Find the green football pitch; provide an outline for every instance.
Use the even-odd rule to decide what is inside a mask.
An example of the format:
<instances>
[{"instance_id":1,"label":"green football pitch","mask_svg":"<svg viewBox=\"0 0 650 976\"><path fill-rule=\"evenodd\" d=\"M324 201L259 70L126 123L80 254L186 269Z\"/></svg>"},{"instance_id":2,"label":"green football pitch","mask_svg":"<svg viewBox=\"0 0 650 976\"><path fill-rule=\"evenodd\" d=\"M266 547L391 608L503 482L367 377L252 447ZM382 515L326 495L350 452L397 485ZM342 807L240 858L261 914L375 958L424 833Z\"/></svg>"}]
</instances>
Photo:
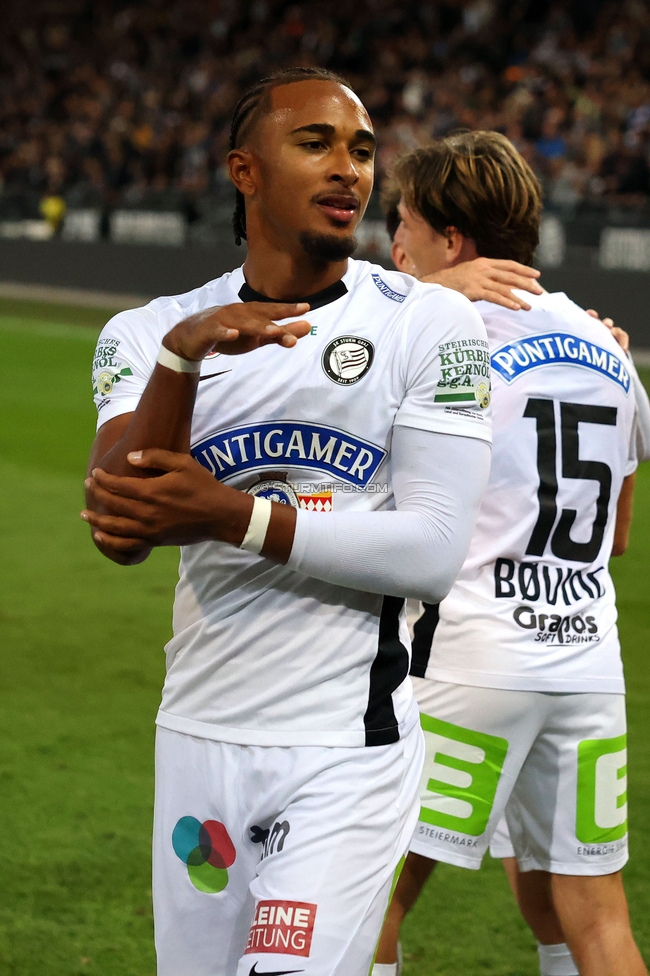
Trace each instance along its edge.
<instances>
[{"instance_id":1,"label":"green football pitch","mask_svg":"<svg viewBox=\"0 0 650 976\"><path fill-rule=\"evenodd\" d=\"M0 692L0 976L154 976L150 880L153 723L163 676L163 645L170 633L171 606L178 557L175 550L158 550L143 567L121 568L103 559L90 544L87 528L79 519L83 470L94 427L94 409L90 398L89 364L97 331L107 316L98 311L5 300L0 301L0 531L2 538L0 617L2 657ZM538 972L534 940L517 914L499 862L489 860L479 873L442 866L434 875L404 930L405 976L534 976ZM614 564L629 688L631 844L632 860L625 873L635 933L646 958L650 961L650 730L647 718L648 682L650 541L650 466L640 470L631 550Z\"/></svg>"}]
</instances>

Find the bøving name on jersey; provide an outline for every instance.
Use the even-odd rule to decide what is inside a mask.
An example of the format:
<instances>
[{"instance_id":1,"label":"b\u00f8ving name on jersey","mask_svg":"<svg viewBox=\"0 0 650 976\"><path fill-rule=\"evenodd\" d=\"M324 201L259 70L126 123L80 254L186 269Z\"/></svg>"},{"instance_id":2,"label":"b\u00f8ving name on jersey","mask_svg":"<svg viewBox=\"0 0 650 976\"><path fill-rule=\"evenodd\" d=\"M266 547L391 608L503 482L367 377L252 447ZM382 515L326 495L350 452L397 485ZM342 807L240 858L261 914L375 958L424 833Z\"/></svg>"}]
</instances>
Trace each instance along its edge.
<instances>
[{"instance_id":1,"label":"b\u00f8ving name on jersey","mask_svg":"<svg viewBox=\"0 0 650 976\"><path fill-rule=\"evenodd\" d=\"M365 487L370 483L386 455L386 451L371 443L335 428L294 421L280 421L235 427L214 433L192 448L192 456L221 481L246 472L279 467L304 468L323 471L334 478Z\"/></svg>"},{"instance_id":2,"label":"b\u00f8ving name on jersey","mask_svg":"<svg viewBox=\"0 0 650 976\"><path fill-rule=\"evenodd\" d=\"M534 562L525 562L517 563L511 559L499 557L495 560L494 569L495 598L520 600L527 603L541 601L554 607L560 597L565 607L583 601L587 598L593 600L602 597L606 592L597 575L605 570L603 565L589 572L571 567L551 567Z\"/></svg>"},{"instance_id":3,"label":"b\u00f8ving name on jersey","mask_svg":"<svg viewBox=\"0 0 650 976\"><path fill-rule=\"evenodd\" d=\"M492 367L507 383L511 383L529 370L548 365L576 365L594 370L621 386L627 395L630 387L630 375L623 362L619 357L595 344L563 332L550 332L531 336L505 344L493 353L491 359Z\"/></svg>"}]
</instances>

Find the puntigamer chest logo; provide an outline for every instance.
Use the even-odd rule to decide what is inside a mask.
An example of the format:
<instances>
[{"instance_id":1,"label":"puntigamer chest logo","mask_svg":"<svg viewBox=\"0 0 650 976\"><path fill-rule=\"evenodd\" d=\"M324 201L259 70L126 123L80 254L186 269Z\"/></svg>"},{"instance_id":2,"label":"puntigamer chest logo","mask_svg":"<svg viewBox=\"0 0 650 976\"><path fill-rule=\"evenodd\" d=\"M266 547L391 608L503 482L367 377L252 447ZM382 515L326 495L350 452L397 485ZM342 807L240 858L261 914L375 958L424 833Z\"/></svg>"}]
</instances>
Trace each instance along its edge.
<instances>
[{"instance_id":1,"label":"puntigamer chest logo","mask_svg":"<svg viewBox=\"0 0 650 976\"><path fill-rule=\"evenodd\" d=\"M118 352L119 340L106 338L99 340L95 353L92 370L93 394L105 397L111 393L114 385L124 377L133 375L131 368L118 358Z\"/></svg>"},{"instance_id":2,"label":"puntigamer chest logo","mask_svg":"<svg viewBox=\"0 0 650 976\"><path fill-rule=\"evenodd\" d=\"M323 370L330 379L340 385L350 385L359 381L370 370L374 357L374 347L371 342L363 338L352 336L342 336L335 339L328 344L323 352L322 361Z\"/></svg>"},{"instance_id":3,"label":"puntigamer chest logo","mask_svg":"<svg viewBox=\"0 0 650 976\"><path fill-rule=\"evenodd\" d=\"M192 447L191 453L196 460L210 471L219 480L226 481L232 477L248 472L294 468L320 471L336 479L361 487L369 485L386 455L386 450L339 429L297 421L277 421L235 427L214 433ZM288 486L283 483L280 488L285 492Z\"/></svg>"}]
</instances>

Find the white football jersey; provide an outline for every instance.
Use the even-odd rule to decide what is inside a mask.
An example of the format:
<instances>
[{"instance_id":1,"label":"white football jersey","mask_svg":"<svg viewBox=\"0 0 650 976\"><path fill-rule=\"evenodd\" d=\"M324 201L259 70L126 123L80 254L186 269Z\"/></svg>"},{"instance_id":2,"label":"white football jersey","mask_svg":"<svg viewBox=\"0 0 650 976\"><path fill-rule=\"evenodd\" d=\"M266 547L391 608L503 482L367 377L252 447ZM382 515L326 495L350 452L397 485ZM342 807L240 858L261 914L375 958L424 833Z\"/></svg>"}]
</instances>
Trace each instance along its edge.
<instances>
[{"instance_id":1,"label":"white football jersey","mask_svg":"<svg viewBox=\"0 0 650 976\"><path fill-rule=\"evenodd\" d=\"M458 579L438 610L430 608L415 628L412 672L418 676L485 687L563 692L623 692L624 684L616 622L615 590L608 569L614 533L618 498L624 477L636 469L634 446L635 398L624 353L605 328L561 293L530 297L531 312L514 312L484 301L476 304L488 329L493 376L493 457L490 477L467 558Z\"/></svg>"},{"instance_id":2,"label":"white football jersey","mask_svg":"<svg viewBox=\"0 0 650 976\"><path fill-rule=\"evenodd\" d=\"M311 333L290 350L272 344L243 356L209 355L202 365L191 435L193 457L226 484L281 502L323 513L394 509L389 459L392 427L396 424L490 441L489 394L489 353L484 325L476 309L461 295L363 262L351 261L341 282L312 298ZM174 635L167 647L167 672L158 724L179 732L243 744L375 746L394 741L418 720L408 676L409 642L401 601L325 583L228 545L214 542L183 547L174 611ZM175 323L202 309L255 298L239 269L183 296L157 299L144 308L119 314L106 325L98 343L93 378L100 423L135 408L154 367L161 340Z\"/></svg>"}]
</instances>

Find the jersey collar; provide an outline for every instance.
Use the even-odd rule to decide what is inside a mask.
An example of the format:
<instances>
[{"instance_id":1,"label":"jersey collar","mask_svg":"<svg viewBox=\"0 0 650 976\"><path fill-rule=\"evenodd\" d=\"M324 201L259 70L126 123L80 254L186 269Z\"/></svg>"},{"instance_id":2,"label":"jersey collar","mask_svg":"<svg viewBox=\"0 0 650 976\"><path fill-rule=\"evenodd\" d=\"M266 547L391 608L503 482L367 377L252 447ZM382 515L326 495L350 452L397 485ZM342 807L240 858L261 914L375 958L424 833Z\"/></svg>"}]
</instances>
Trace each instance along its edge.
<instances>
[{"instance_id":1,"label":"jersey collar","mask_svg":"<svg viewBox=\"0 0 650 976\"><path fill-rule=\"evenodd\" d=\"M339 280L326 288L318 292L308 296L292 299L292 303L299 303L304 302L309 304L312 311L333 302L347 294L348 290L343 280ZM245 281L238 293L238 296L242 302L250 302L254 301L270 303L274 303L280 300L268 297L254 290Z\"/></svg>"}]
</instances>

